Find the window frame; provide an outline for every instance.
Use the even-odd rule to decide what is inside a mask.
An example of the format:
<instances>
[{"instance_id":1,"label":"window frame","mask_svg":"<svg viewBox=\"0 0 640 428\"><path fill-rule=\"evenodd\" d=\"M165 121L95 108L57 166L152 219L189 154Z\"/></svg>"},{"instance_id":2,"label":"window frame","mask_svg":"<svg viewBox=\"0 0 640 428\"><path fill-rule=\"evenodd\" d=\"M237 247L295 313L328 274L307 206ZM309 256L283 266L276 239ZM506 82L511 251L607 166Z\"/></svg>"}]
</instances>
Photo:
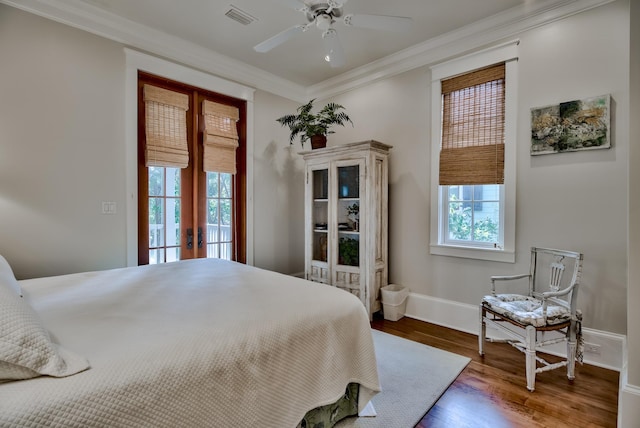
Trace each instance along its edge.
<instances>
[{"instance_id":1,"label":"window frame","mask_svg":"<svg viewBox=\"0 0 640 428\"><path fill-rule=\"evenodd\" d=\"M431 208L430 231L430 254L512 263L515 262L516 186L516 159L518 91L517 54L518 41L513 41L508 43L465 56L431 67L431 116L432 120L431 149ZM500 233L503 241L502 245L492 246L468 245L462 241L450 242L446 239L448 216L447 208L448 186L439 186L440 143L442 132L442 103L441 80L488 66L505 61L505 149L504 182L501 186L500 217Z\"/></svg>"},{"instance_id":2,"label":"window frame","mask_svg":"<svg viewBox=\"0 0 640 428\"><path fill-rule=\"evenodd\" d=\"M254 170L252 162L254 147L254 109L253 105L255 89L182 65L125 47L124 49L126 68L124 106L124 118L126 181L127 200L126 207L126 266L138 266L138 260L138 161L138 72L143 71L220 94L246 101L245 105L246 111L246 151L244 155L247 160L246 179L241 184L246 190L243 198L246 208L245 240L246 248L246 263L250 265L254 263L254 196L253 180Z\"/></svg>"}]
</instances>

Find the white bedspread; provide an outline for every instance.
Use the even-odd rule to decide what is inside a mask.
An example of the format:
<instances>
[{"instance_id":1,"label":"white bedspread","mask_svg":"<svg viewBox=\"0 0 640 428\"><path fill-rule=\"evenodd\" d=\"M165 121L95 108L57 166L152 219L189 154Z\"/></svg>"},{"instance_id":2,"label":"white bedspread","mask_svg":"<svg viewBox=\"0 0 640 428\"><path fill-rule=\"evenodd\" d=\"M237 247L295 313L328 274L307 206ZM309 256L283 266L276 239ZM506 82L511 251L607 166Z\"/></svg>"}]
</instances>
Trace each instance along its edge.
<instances>
[{"instance_id":1,"label":"white bedspread","mask_svg":"<svg viewBox=\"0 0 640 428\"><path fill-rule=\"evenodd\" d=\"M367 314L359 300L348 293L335 288L227 261L199 259L161 265L119 269L21 281L25 296L41 317L54 339L68 349L88 358L91 369L66 378L43 377L0 384L0 426L129 427L294 427L308 410L338 400L349 381L361 383L360 410L380 390L374 351Z\"/></svg>"}]
</instances>

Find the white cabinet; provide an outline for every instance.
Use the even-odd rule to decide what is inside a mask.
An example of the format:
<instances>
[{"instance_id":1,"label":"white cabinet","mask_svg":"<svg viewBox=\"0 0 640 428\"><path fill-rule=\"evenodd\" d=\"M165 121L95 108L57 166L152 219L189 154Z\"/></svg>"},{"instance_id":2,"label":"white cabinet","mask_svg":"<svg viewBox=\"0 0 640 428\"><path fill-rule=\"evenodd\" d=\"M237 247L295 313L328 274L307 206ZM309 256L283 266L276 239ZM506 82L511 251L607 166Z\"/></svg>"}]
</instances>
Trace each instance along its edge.
<instances>
[{"instance_id":1,"label":"white cabinet","mask_svg":"<svg viewBox=\"0 0 640 428\"><path fill-rule=\"evenodd\" d=\"M307 279L332 285L348 291L360 298L370 316L380 310L380 287L387 285L388 275L388 162L390 146L374 141L361 142L303 152L306 168L305 209L305 274Z\"/></svg>"}]
</instances>

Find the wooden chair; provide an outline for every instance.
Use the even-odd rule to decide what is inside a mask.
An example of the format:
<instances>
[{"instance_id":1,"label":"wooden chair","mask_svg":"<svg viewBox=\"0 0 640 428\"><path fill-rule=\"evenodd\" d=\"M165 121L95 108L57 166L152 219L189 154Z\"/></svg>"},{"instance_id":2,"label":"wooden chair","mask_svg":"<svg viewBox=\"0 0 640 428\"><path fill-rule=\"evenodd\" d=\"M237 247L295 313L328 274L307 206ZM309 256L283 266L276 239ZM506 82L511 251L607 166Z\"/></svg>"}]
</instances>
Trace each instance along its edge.
<instances>
[{"instance_id":1,"label":"wooden chair","mask_svg":"<svg viewBox=\"0 0 640 428\"><path fill-rule=\"evenodd\" d=\"M527 388L534 392L536 374L566 366L568 379L573 381L576 357L582 362L581 313L576 307L579 285L581 277L583 254L570 251L531 247L530 274L491 277L491 294L484 297L480 306L480 320L479 353L484 356L484 340L509 343L526 355L526 366ZM567 341L567 355L563 361L556 363L549 363L536 354L536 348ZM528 294L496 294L496 282L509 284L513 281L528 278ZM486 328L487 324L506 334L509 340L486 339ZM571 279L563 281L566 264L572 267ZM562 333L550 338L545 336L553 335L550 331ZM542 280L548 272L548 282Z\"/></svg>"}]
</instances>

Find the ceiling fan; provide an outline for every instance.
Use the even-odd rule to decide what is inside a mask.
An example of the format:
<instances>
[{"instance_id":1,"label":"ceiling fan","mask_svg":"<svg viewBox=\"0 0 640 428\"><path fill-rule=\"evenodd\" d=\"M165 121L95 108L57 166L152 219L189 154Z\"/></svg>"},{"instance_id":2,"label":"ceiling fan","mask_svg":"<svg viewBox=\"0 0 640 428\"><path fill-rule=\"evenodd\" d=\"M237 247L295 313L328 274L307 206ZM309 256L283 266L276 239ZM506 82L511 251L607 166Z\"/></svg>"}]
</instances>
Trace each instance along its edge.
<instances>
[{"instance_id":1,"label":"ceiling fan","mask_svg":"<svg viewBox=\"0 0 640 428\"><path fill-rule=\"evenodd\" d=\"M254 46L254 50L258 52L267 52L285 42L299 33L305 32L314 26L321 30L324 43L325 60L334 68L343 66L345 62L345 54L337 33L333 26L338 18L342 18L344 25L355 27L393 31L404 31L410 29L412 18L385 15L343 14L343 7L347 0L322 0L318 1L288 0L279 0L305 15L307 23L293 26Z\"/></svg>"}]
</instances>

